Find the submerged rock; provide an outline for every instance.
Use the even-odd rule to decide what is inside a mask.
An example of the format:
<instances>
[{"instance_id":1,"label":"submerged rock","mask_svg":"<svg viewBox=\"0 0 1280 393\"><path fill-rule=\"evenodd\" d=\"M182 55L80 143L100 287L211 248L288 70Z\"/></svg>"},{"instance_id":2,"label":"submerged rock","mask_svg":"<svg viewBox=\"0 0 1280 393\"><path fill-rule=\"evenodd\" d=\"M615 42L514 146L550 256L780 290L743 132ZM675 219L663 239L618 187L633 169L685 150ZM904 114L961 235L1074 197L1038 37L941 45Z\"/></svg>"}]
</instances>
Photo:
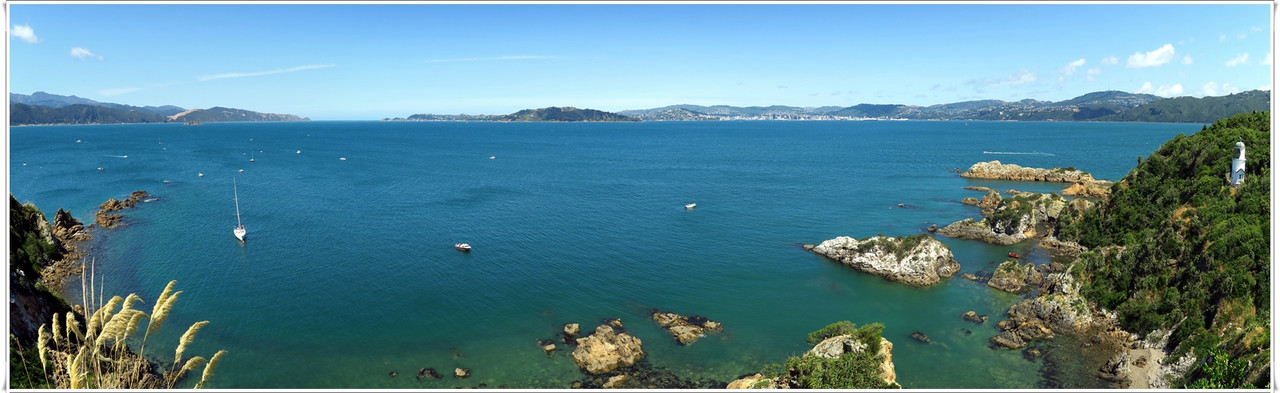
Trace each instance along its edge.
<instances>
[{"instance_id":1,"label":"submerged rock","mask_svg":"<svg viewBox=\"0 0 1280 393\"><path fill-rule=\"evenodd\" d=\"M618 333L608 324L601 324L593 333L586 337L577 339L577 347L572 353L572 357L575 363L586 372L590 374L599 374L611 371L621 366L630 366L640 359L644 358L645 354L641 346L642 341L625 333Z\"/></svg>"},{"instance_id":2,"label":"submerged rock","mask_svg":"<svg viewBox=\"0 0 1280 393\"><path fill-rule=\"evenodd\" d=\"M844 236L822 242L812 251L830 259L862 271L878 275L890 280L917 286L930 286L959 271L960 265L955 261L949 248L941 242L925 234L920 234L898 238L877 236L861 240Z\"/></svg>"},{"instance_id":3,"label":"submerged rock","mask_svg":"<svg viewBox=\"0 0 1280 393\"><path fill-rule=\"evenodd\" d=\"M911 337L919 341L927 344L931 342L931 341L928 336L924 333L919 331L914 331L916 332L911 333Z\"/></svg>"}]
</instances>

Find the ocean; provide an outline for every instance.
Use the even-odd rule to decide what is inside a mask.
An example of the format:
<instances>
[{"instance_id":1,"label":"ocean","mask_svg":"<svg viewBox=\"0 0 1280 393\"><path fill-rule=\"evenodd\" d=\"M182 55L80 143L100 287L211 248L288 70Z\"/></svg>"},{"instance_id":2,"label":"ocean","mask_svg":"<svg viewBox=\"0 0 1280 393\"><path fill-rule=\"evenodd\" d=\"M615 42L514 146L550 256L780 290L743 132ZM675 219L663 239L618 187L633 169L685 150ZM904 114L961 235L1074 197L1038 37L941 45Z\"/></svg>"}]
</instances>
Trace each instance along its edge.
<instances>
[{"instance_id":1,"label":"ocean","mask_svg":"<svg viewBox=\"0 0 1280 393\"><path fill-rule=\"evenodd\" d=\"M157 199L124 211L124 227L95 231L90 248L106 295L138 293L147 312L170 279L182 293L162 331L148 339L146 354L169 368L179 337L192 322L209 320L183 356L227 351L209 388L562 388L589 378L574 365L564 344L549 358L536 343L573 321L589 332L605 318L620 318L629 333L642 340L648 363L683 377L729 381L806 351L805 335L836 321L884 324L899 382L906 388L1087 388L1107 386L1094 376L1101 355L1083 353L1069 337L1035 344L1044 358L988 347L1007 308L1022 298L956 276L924 289L895 283L834 263L800 248L839 236L909 235L981 214L959 200L983 195L966 186L1057 192L1067 185L966 179L953 172L990 159L1032 167L1074 167L1114 181L1177 133L1196 133L1201 124L941 121L537 123L323 121L319 122L11 127L9 143L10 191L21 202L33 202L50 217L61 207L88 224L100 202L145 189ZM1004 247L937 236L952 249L963 273L991 272L1011 250L1038 264L1049 257L1022 244ZM725 329L683 347L646 316L653 308L720 321ZM248 241L243 245L231 235L236 222L233 180ZM959 317L969 309L991 317L980 326ZM414 378L425 366L437 369L444 379ZM455 366L473 370L466 380L451 377ZM931 337L929 345L910 338L916 330ZM469 254L453 249L461 241L475 247ZM79 299L79 280L64 289Z\"/></svg>"}]
</instances>

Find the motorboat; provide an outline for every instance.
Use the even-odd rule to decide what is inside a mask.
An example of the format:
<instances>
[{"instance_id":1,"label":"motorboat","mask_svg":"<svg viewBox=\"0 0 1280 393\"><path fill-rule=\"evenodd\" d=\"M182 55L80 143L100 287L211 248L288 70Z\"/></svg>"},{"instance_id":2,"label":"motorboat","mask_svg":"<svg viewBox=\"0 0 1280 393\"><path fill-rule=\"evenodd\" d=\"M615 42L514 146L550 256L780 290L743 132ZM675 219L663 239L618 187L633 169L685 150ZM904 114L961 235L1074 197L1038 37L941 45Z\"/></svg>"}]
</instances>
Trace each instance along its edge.
<instances>
[{"instance_id":1,"label":"motorboat","mask_svg":"<svg viewBox=\"0 0 1280 393\"><path fill-rule=\"evenodd\" d=\"M1019 254L1013 252L1009 252L1008 255L1009 257L1016 258L1020 258Z\"/></svg>"},{"instance_id":2,"label":"motorboat","mask_svg":"<svg viewBox=\"0 0 1280 393\"><path fill-rule=\"evenodd\" d=\"M455 248L459 251L469 252L472 248L469 244L465 243L457 243L456 245L455 243Z\"/></svg>"},{"instance_id":3,"label":"motorboat","mask_svg":"<svg viewBox=\"0 0 1280 393\"><path fill-rule=\"evenodd\" d=\"M689 203L685 205L686 210L687 209L693 209L696 207L696 203Z\"/></svg>"}]
</instances>

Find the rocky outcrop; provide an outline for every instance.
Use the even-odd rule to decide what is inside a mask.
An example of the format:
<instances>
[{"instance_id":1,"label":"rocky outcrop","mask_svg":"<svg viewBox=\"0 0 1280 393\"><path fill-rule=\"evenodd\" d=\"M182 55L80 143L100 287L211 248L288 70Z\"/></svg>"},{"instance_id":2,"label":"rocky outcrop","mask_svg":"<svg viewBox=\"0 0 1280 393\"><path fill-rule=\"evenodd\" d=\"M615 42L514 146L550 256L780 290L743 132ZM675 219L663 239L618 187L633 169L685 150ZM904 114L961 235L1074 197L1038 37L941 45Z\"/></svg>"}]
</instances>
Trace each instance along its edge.
<instances>
[{"instance_id":1,"label":"rocky outcrop","mask_svg":"<svg viewBox=\"0 0 1280 393\"><path fill-rule=\"evenodd\" d=\"M569 344L576 344L575 338L580 332L580 325L576 323L565 323L563 326L562 331L560 335L562 338L562 342Z\"/></svg>"},{"instance_id":2,"label":"rocky outcrop","mask_svg":"<svg viewBox=\"0 0 1280 393\"><path fill-rule=\"evenodd\" d=\"M834 261L848 265L856 269L884 277L889 280L916 286L929 286L959 271L960 265L955 261L949 248L941 242L927 235L921 234L898 238L876 236L860 241L854 238L843 236L824 241L812 250L816 253L822 255Z\"/></svg>"},{"instance_id":3,"label":"rocky outcrop","mask_svg":"<svg viewBox=\"0 0 1280 393\"><path fill-rule=\"evenodd\" d=\"M677 341L680 345L689 345L695 342L706 333L711 332L719 332L723 330L722 324L703 317L695 315L686 317L678 314L652 309L649 313L651 318L661 327L667 330Z\"/></svg>"},{"instance_id":4,"label":"rocky outcrop","mask_svg":"<svg viewBox=\"0 0 1280 393\"><path fill-rule=\"evenodd\" d=\"M1009 318L998 323L997 327L1003 331L1000 335L991 339L993 344L1016 349L1026 345L1026 341L1053 338L1054 332L1079 335L1099 331L1094 341L1114 341L1119 337L1128 334L1112 333L1118 331L1114 315L1095 312L1079 294L1079 286L1068 273L1053 273L1046 276L1042 285L1042 295L1031 299L1026 299L1010 307L1007 314Z\"/></svg>"},{"instance_id":5,"label":"rocky outcrop","mask_svg":"<svg viewBox=\"0 0 1280 393\"><path fill-rule=\"evenodd\" d=\"M100 227L111 229L117 226L122 217L117 214L111 214L114 212L133 207L140 201L149 196L146 191L139 190L132 193L126 200L122 201L112 198L108 200L99 206L99 210L95 214L95 223Z\"/></svg>"},{"instance_id":6,"label":"rocky outcrop","mask_svg":"<svg viewBox=\"0 0 1280 393\"><path fill-rule=\"evenodd\" d=\"M577 347L572 353L573 360L581 369L590 374L599 374L608 372L620 367L632 366L637 361L644 358L645 354L641 346L641 340L624 333L617 333L610 324L602 324L596 328L593 333L585 337L577 339Z\"/></svg>"},{"instance_id":7,"label":"rocky outcrop","mask_svg":"<svg viewBox=\"0 0 1280 393\"><path fill-rule=\"evenodd\" d=\"M1000 245L1011 245L1025 240L1028 237L1023 233L1016 233L1012 235L1001 232L997 232L987 225L986 220L980 221L975 221L971 218L959 221L948 225L938 230L937 233L950 237L964 239L980 240L989 243Z\"/></svg>"},{"instance_id":8,"label":"rocky outcrop","mask_svg":"<svg viewBox=\"0 0 1280 393\"><path fill-rule=\"evenodd\" d=\"M1040 240L1037 246L1050 252L1056 255L1064 256L1074 258L1085 251L1087 251L1086 247L1082 246L1075 242L1067 242L1063 241L1052 235L1050 235Z\"/></svg>"},{"instance_id":9,"label":"rocky outcrop","mask_svg":"<svg viewBox=\"0 0 1280 393\"><path fill-rule=\"evenodd\" d=\"M1083 181L1093 181L1092 176L1085 172L1071 168L1056 168L1050 169L1023 167L1015 164L1002 164L999 160L976 163L959 176L970 178L1021 181L1065 182L1072 183Z\"/></svg>"},{"instance_id":10,"label":"rocky outcrop","mask_svg":"<svg viewBox=\"0 0 1280 393\"><path fill-rule=\"evenodd\" d=\"M729 383L726 389L774 389L778 388L774 379L768 379L759 373L742 377Z\"/></svg>"},{"instance_id":11,"label":"rocky outcrop","mask_svg":"<svg viewBox=\"0 0 1280 393\"><path fill-rule=\"evenodd\" d=\"M59 241L58 244L62 244L73 241L82 241L89 240L91 237L85 230L83 223L71 216L69 212L60 208L55 214L54 220L52 224L51 233L53 237Z\"/></svg>"},{"instance_id":12,"label":"rocky outcrop","mask_svg":"<svg viewBox=\"0 0 1280 393\"><path fill-rule=\"evenodd\" d=\"M1010 259L1000 264L987 282L987 285L992 288L1011 293L1018 293L1028 284L1035 285L1039 285L1042 274L1038 272L1032 263L1028 263L1022 266L1018 266L1018 261Z\"/></svg>"},{"instance_id":13,"label":"rocky outcrop","mask_svg":"<svg viewBox=\"0 0 1280 393\"><path fill-rule=\"evenodd\" d=\"M1105 198L1109 196L1110 188L1113 183L1109 181L1101 180L1092 180L1090 181L1079 181L1064 189L1061 194L1066 195L1090 198Z\"/></svg>"}]
</instances>

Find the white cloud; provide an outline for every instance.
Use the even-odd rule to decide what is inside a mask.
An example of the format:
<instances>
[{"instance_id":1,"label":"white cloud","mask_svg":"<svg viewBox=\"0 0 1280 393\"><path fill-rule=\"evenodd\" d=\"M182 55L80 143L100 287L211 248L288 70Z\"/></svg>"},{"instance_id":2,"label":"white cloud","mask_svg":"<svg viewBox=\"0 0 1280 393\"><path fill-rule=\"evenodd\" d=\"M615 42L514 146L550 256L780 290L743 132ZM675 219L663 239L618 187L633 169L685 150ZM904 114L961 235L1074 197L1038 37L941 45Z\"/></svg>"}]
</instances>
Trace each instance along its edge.
<instances>
[{"instance_id":1,"label":"white cloud","mask_svg":"<svg viewBox=\"0 0 1280 393\"><path fill-rule=\"evenodd\" d=\"M1127 61L1126 67L1135 68L1142 68L1162 65L1172 60L1175 53L1174 47L1170 44L1167 44L1155 50L1144 53L1137 52L1130 56Z\"/></svg>"},{"instance_id":2,"label":"white cloud","mask_svg":"<svg viewBox=\"0 0 1280 393\"><path fill-rule=\"evenodd\" d=\"M1219 37L1219 41L1226 41L1227 37L1225 33L1220 33Z\"/></svg>"},{"instance_id":3,"label":"white cloud","mask_svg":"<svg viewBox=\"0 0 1280 393\"><path fill-rule=\"evenodd\" d=\"M1022 85L1028 83L1035 82L1037 79L1036 75L1025 70L1022 70L1020 74L1016 75L1011 75L1003 79L991 81L987 81L986 85L990 87L1013 86Z\"/></svg>"},{"instance_id":4,"label":"white cloud","mask_svg":"<svg viewBox=\"0 0 1280 393\"><path fill-rule=\"evenodd\" d=\"M1172 86L1168 86L1162 85L1155 89L1150 82L1145 82L1142 87L1135 92L1145 94L1152 94L1160 96L1169 97L1182 94L1183 88L1181 84L1176 84Z\"/></svg>"},{"instance_id":5,"label":"white cloud","mask_svg":"<svg viewBox=\"0 0 1280 393\"><path fill-rule=\"evenodd\" d=\"M1250 29L1251 32L1261 32L1264 30L1260 27L1256 26L1251 26Z\"/></svg>"},{"instance_id":6,"label":"white cloud","mask_svg":"<svg viewBox=\"0 0 1280 393\"><path fill-rule=\"evenodd\" d=\"M30 43L34 43L38 42L38 38L35 34L32 28L27 25L13 25L10 31L11 36L19 38L26 42Z\"/></svg>"},{"instance_id":7,"label":"white cloud","mask_svg":"<svg viewBox=\"0 0 1280 393\"><path fill-rule=\"evenodd\" d=\"M77 58L81 60L88 58L95 57L99 60L103 60L102 56L95 54L88 50L84 48L79 47L75 47L70 50L70 55Z\"/></svg>"},{"instance_id":8,"label":"white cloud","mask_svg":"<svg viewBox=\"0 0 1280 393\"><path fill-rule=\"evenodd\" d=\"M540 59L555 59L559 57L555 56L534 55L516 55L512 56L479 57L475 58L450 58L430 59L423 62L428 63L439 63L462 62L493 61L523 60Z\"/></svg>"},{"instance_id":9,"label":"white cloud","mask_svg":"<svg viewBox=\"0 0 1280 393\"><path fill-rule=\"evenodd\" d=\"M1247 52L1239 55L1227 61L1225 64L1228 67L1232 67L1246 63L1248 60L1249 55Z\"/></svg>"},{"instance_id":10,"label":"white cloud","mask_svg":"<svg viewBox=\"0 0 1280 393\"><path fill-rule=\"evenodd\" d=\"M124 88L120 88L101 90L97 93L104 96L113 96L117 95L130 93L142 90L142 88L134 87L126 87Z\"/></svg>"},{"instance_id":11,"label":"white cloud","mask_svg":"<svg viewBox=\"0 0 1280 393\"><path fill-rule=\"evenodd\" d=\"M1182 64L1192 64L1194 60L1191 55L1186 55L1183 57Z\"/></svg>"},{"instance_id":12,"label":"white cloud","mask_svg":"<svg viewBox=\"0 0 1280 393\"><path fill-rule=\"evenodd\" d=\"M1105 65L1114 65L1118 64L1118 60L1116 56L1112 55L1102 59L1101 63Z\"/></svg>"},{"instance_id":13,"label":"white cloud","mask_svg":"<svg viewBox=\"0 0 1280 393\"><path fill-rule=\"evenodd\" d=\"M1218 96L1232 94L1239 92L1238 88L1228 83L1223 83L1220 85L1212 81L1211 81L1202 86L1202 92L1204 96Z\"/></svg>"},{"instance_id":14,"label":"white cloud","mask_svg":"<svg viewBox=\"0 0 1280 393\"><path fill-rule=\"evenodd\" d=\"M300 66L284 69L280 69L268 71L241 73L229 73L210 75L199 76L197 79L200 81L205 81L218 79L235 78L259 76L294 72L306 70L327 68L334 67L334 64L325 64L323 65L308 65Z\"/></svg>"},{"instance_id":15,"label":"white cloud","mask_svg":"<svg viewBox=\"0 0 1280 393\"><path fill-rule=\"evenodd\" d=\"M1087 73L1086 79L1091 82L1096 80L1097 79L1093 76L1102 73L1102 69L1098 67L1088 69L1086 73Z\"/></svg>"},{"instance_id":16,"label":"white cloud","mask_svg":"<svg viewBox=\"0 0 1280 393\"><path fill-rule=\"evenodd\" d=\"M1270 50L1262 61L1262 64L1267 65L1269 65L1268 66L1272 64L1272 58L1273 54Z\"/></svg>"},{"instance_id":17,"label":"white cloud","mask_svg":"<svg viewBox=\"0 0 1280 393\"><path fill-rule=\"evenodd\" d=\"M1075 71L1075 69L1084 65L1086 61L1083 57L1077 60L1069 63L1064 66L1061 70L1061 72L1070 77Z\"/></svg>"}]
</instances>

